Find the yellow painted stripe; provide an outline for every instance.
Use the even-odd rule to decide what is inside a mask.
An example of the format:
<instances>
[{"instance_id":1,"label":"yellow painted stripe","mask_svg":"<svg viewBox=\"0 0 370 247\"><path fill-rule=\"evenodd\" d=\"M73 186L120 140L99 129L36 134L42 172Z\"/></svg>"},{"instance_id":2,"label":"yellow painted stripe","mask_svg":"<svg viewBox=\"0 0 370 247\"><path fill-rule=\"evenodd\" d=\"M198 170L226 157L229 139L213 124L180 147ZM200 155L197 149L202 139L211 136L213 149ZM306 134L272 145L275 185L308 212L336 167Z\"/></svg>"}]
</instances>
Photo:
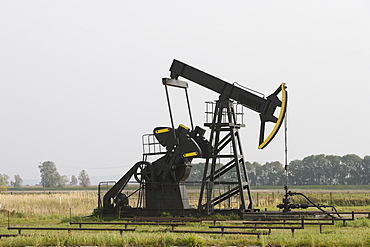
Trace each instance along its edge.
<instances>
[{"instance_id":1,"label":"yellow painted stripe","mask_svg":"<svg viewBox=\"0 0 370 247\"><path fill-rule=\"evenodd\" d=\"M189 128L182 124L180 124L179 127L181 127L187 130L189 130Z\"/></svg>"},{"instance_id":2,"label":"yellow painted stripe","mask_svg":"<svg viewBox=\"0 0 370 247\"><path fill-rule=\"evenodd\" d=\"M284 117L286 110L287 98L286 96L285 83L283 83L281 84L282 94L282 103L281 108L278 119L273 129L269 135L265 140L263 143L258 146L258 149L263 149L271 140L278 130L284 118Z\"/></svg>"},{"instance_id":3,"label":"yellow painted stripe","mask_svg":"<svg viewBox=\"0 0 370 247\"><path fill-rule=\"evenodd\" d=\"M198 152L189 152L191 153L187 153L183 154L183 157L189 157L198 155Z\"/></svg>"},{"instance_id":4,"label":"yellow painted stripe","mask_svg":"<svg viewBox=\"0 0 370 247\"><path fill-rule=\"evenodd\" d=\"M160 134L160 133L164 133L170 131L170 128L165 128L163 129L159 129L155 131L155 133Z\"/></svg>"}]
</instances>

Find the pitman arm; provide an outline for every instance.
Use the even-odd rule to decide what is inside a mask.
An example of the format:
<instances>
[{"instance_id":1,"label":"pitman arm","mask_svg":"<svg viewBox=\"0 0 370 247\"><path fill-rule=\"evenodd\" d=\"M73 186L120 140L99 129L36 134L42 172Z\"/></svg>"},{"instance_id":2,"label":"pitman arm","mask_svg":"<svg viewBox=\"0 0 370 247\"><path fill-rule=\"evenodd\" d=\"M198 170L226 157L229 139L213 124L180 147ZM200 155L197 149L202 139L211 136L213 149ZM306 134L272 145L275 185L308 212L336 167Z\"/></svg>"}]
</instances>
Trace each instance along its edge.
<instances>
[{"instance_id":1,"label":"pitman arm","mask_svg":"<svg viewBox=\"0 0 370 247\"><path fill-rule=\"evenodd\" d=\"M181 62L177 60L174 60L170 68L171 74L170 73L171 79L178 79L178 77L182 77L194 82L220 94L225 96L229 99L235 100L240 104L260 114L261 123L259 144L258 148L262 149L267 146L277 133L282 124L287 107L287 96L286 87L283 82L276 91L266 98L261 97L220 79ZM272 122L276 124L273 129L265 140L265 122ZM277 107L281 107L278 118L273 115ZM282 101L277 96L280 92L282 95Z\"/></svg>"}]
</instances>

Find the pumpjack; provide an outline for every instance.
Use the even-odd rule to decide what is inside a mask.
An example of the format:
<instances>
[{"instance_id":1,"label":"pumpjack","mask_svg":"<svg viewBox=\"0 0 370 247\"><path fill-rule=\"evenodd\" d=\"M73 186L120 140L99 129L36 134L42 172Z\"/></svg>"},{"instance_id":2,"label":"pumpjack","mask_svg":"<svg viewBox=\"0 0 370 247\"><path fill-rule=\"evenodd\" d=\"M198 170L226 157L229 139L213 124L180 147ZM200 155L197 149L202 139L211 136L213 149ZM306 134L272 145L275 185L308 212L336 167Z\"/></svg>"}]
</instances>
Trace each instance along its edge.
<instances>
[{"instance_id":1,"label":"pumpjack","mask_svg":"<svg viewBox=\"0 0 370 247\"><path fill-rule=\"evenodd\" d=\"M155 127L152 134L143 135L143 159L135 164L128 172L105 193L103 199L99 198L99 208L103 214L118 214L128 216L138 215L149 216L157 216L164 212L174 215L197 215L219 213L237 212L241 213L259 211L254 207L250 189L250 185L239 133L239 129L246 126L238 121L238 114L236 104L259 113L261 124L258 149L263 149L270 143L279 130L284 119L287 107L287 92L284 82L269 97L264 97L235 83L231 84L177 60L173 60L170 70L170 78L163 78L162 83L165 87L171 122L171 126ZM211 109L212 121L203 124L210 129L210 136L208 141L205 136L206 130L198 126L194 127L191 112L187 90L188 81L179 80L179 76L220 94L218 99L212 105ZM191 128L181 124L175 129L172 113L168 87L183 88L185 92L191 124ZM186 182L192 167L192 161L196 158L204 158L205 162L202 181L197 181L200 185L199 197L197 206L190 205L186 187ZM238 208L217 209L217 206L233 197L237 197ZM140 186L132 193L123 192L133 177ZM272 123L272 131L265 137L266 123ZM136 206L130 201L134 194L138 194ZM234 178L230 180L225 179L226 174L233 172ZM152 156L161 156L153 161L147 159ZM278 107L280 110L277 116L274 115ZM216 190L222 185L223 190Z\"/></svg>"}]
</instances>

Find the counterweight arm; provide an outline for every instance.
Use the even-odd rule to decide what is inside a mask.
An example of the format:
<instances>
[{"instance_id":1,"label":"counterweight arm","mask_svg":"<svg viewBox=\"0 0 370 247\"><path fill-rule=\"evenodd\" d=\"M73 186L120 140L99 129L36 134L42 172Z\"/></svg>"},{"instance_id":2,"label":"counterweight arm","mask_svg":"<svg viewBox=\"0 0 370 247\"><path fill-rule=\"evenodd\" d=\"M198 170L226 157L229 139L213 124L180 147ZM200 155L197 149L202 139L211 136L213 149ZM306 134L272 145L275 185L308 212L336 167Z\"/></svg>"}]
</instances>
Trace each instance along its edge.
<instances>
[{"instance_id":1,"label":"counterweight arm","mask_svg":"<svg viewBox=\"0 0 370 247\"><path fill-rule=\"evenodd\" d=\"M170 73L171 78L177 80L179 76L185 78L235 101L248 108L259 113L261 121L260 136L258 149L262 149L267 146L277 133L284 119L287 105L287 96L286 87L284 83L272 94L266 98L254 94L242 88L238 87L234 84L229 83L188 65L177 60L174 60L170 68L171 74ZM265 126L266 122L276 123L270 134L265 139ZM280 112L278 117L273 116L277 107L281 108ZM282 95L282 101L277 96L280 92Z\"/></svg>"}]
</instances>

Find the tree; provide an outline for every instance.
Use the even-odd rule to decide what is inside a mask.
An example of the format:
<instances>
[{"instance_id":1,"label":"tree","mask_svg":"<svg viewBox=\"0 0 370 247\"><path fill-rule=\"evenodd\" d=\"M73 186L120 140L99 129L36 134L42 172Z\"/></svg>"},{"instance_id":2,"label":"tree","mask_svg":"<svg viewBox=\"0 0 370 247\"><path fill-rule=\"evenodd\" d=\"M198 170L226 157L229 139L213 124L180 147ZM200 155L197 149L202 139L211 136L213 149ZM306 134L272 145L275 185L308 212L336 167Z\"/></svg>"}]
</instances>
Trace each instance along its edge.
<instances>
[{"instance_id":1,"label":"tree","mask_svg":"<svg viewBox=\"0 0 370 247\"><path fill-rule=\"evenodd\" d=\"M363 176L364 182L363 184L370 184L370 156L365 156L363 160L363 164L364 172Z\"/></svg>"},{"instance_id":2,"label":"tree","mask_svg":"<svg viewBox=\"0 0 370 247\"><path fill-rule=\"evenodd\" d=\"M288 168L288 183L292 185L300 185L304 184L305 176L304 171L304 167L301 160L294 160L290 162Z\"/></svg>"},{"instance_id":3,"label":"tree","mask_svg":"<svg viewBox=\"0 0 370 247\"><path fill-rule=\"evenodd\" d=\"M58 186L58 187L62 187L66 186L67 182L68 184L69 179L67 175L63 175L59 177Z\"/></svg>"},{"instance_id":4,"label":"tree","mask_svg":"<svg viewBox=\"0 0 370 247\"><path fill-rule=\"evenodd\" d=\"M77 185L78 184L78 180L76 176L74 175L72 175L70 183L70 185Z\"/></svg>"},{"instance_id":5,"label":"tree","mask_svg":"<svg viewBox=\"0 0 370 247\"><path fill-rule=\"evenodd\" d=\"M40 170L41 176L41 185L43 185L43 187L47 187L56 186L60 184L60 177L61 177L57 170L56 165L51 161L45 161L38 166Z\"/></svg>"},{"instance_id":6,"label":"tree","mask_svg":"<svg viewBox=\"0 0 370 247\"><path fill-rule=\"evenodd\" d=\"M5 174L0 174L0 192L3 191L7 190L8 188L9 183L8 182L9 176Z\"/></svg>"},{"instance_id":7,"label":"tree","mask_svg":"<svg viewBox=\"0 0 370 247\"><path fill-rule=\"evenodd\" d=\"M18 188L22 186L23 180L20 176L21 175L17 174L15 175L14 176L14 182L11 182L11 185L16 188Z\"/></svg>"},{"instance_id":8,"label":"tree","mask_svg":"<svg viewBox=\"0 0 370 247\"><path fill-rule=\"evenodd\" d=\"M336 155L327 155L326 158L327 159L329 163L328 164L327 170L328 182L327 184L331 185L335 185L343 183L342 181L343 179L340 173L341 169L341 157Z\"/></svg>"},{"instance_id":9,"label":"tree","mask_svg":"<svg viewBox=\"0 0 370 247\"><path fill-rule=\"evenodd\" d=\"M282 185L284 181L283 178L284 171L283 167L281 163L277 161L273 162L268 162L264 165L262 167L262 176L264 177L264 181L262 181L262 185Z\"/></svg>"},{"instance_id":10,"label":"tree","mask_svg":"<svg viewBox=\"0 0 370 247\"><path fill-rule=\"evenodd\" d=\"M363 175L365 171L364 166L363 168L363 163L362 159L358 156L354 154L349 154L341 157L342 164L346 166L345 174L341 174L345 177L345 184L364 184L362 180L363 180Z\"/></svg>"},{"instance_id":11,"label":"tree","mask_svg":"<svg viewBox=\"0 0 370 247\"><path fill-rule=\"evenodd\" d=\"M86 187L90 185L90 180L89 176L85 170L82 170L79 175L78 178L80 182L80 186L81 185L84 187Z\"/></svg>"},{"instance_id":12,"label":"tree","mask_svg":"<svg viewBox=\"0 0 370 247\"><path fill-rule=\"evenodd\" d=\"M199 163L197 164L192 164L192 167L189 175L187 179L185 180L188 181L195 182L202 181L204 171L205 163Z\"/></svg>"},{"instance_id":13,"label":"tree","mask_svg":"<svg viewBox=\"0 0 370 247\"><path fill-rule=\"evenodd\" d=\"M369 174L370 172L370 156L365 156L363 160L358 156L354 154L349 154L344 156L328 155L321 154L319 155L313 155L306 157L302 160L295 160L290 162L288 171L289 175L289 183L293 185L336 185L340 184L344 185L349 184L370 184Z\"/></svg>"},{"instance_id":14,"label":"tree","mask_svg":"<svg viewBox=\"0 0 370 247\"><path fill-rule=\"evenodd\" d=\"M249 181L251 185L261 185L261 181L260 180L262 172L262 165L257 162L249 163L251 162L246 162L246 164L248 175Z\"/></svg>"}]
</instances>

